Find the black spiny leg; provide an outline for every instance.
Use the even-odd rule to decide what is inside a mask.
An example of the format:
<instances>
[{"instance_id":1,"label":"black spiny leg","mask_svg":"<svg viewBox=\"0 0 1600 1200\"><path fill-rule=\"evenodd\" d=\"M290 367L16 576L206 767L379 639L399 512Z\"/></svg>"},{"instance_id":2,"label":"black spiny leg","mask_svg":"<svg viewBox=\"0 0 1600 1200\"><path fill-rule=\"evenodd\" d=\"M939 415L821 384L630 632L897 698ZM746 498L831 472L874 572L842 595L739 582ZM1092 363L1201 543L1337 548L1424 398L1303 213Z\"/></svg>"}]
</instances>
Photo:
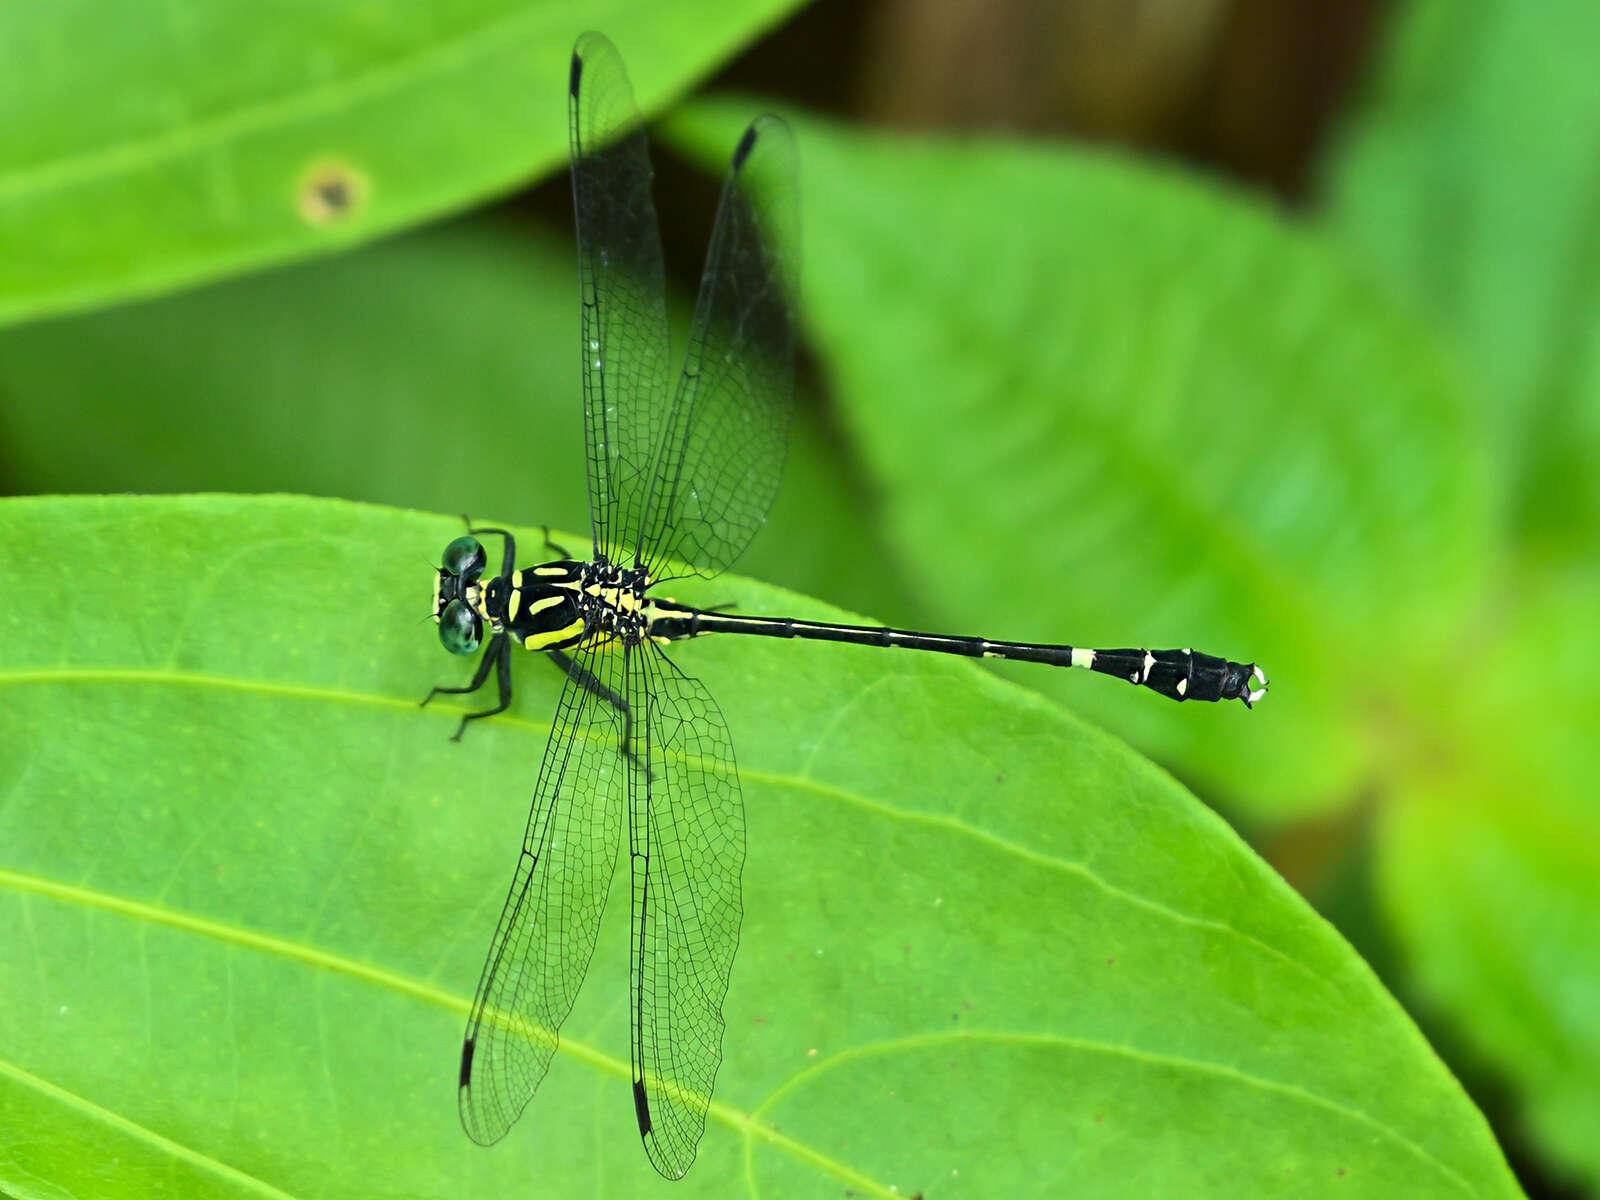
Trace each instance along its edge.
<instances>
[{"instance_id":1,"label":"black spiny leg","mask_svg":"<svg viewBox=\"0 0 1600 1200\"><path fill-rule=\"evenodd\" d=\"M543 535L545 549L551 552L561 559L570 559L574 557L571 552L553 542L550 537L548 524L540 527Z\"/></svg>"},{"instance_id":2,"label":"black spiny leg","mask_svg":"<svg viewBox=\"0 0 1600 1200\"><path fill-rule=\"evenodd\" d=\"M610 704L621 712L625 718L631 718L631 711L626 699L604 683L592 672L575 662L573 658L562 651L553 649L546 652L548 656L565 674L574 679L586 690Z\"/></svg>"},{"instance_id":3,"label":"black spiny leg","mask_svg":"<svg viewBox=\"0 0 1600 1200\"><path fill-rule=\"evenodd\" d=\"M599 679L593 672L575 662L570 656L559 650L551 650L546 652L552 661L587 691L614 707L623 717L623 729L619 746L619 753L636 767L643 766L631 749L633 711L626 699ZM654 779L647 767L643 767L648 778Z\"/></svg>"},{"instance_id":4,"label":"black spiny leg","mask_svg":"<svg viewBox=\"0 0 1600 1200\"><path fill-rule=\"evenodd\" d=\"M472 720L499 714L510 706L512 695L509 635L503 632L494 637L485 651L471 682L463 687L434 687L421 703L424 707L438 694L471 694L483 686L491 670L496 672L499 702L496 707L478 712L464 714L457 729L451 740L460 741L468 723Z\"/></svg>"}]
</instances>

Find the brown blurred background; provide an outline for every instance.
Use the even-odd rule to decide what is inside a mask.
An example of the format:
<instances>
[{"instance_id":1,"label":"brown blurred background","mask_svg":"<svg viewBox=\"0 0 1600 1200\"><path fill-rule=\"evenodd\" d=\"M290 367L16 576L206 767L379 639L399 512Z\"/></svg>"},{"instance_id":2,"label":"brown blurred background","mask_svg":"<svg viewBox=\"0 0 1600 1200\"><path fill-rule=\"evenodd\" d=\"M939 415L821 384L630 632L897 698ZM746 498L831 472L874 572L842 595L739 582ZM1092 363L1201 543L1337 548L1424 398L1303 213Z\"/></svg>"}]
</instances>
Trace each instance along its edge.
<instances>
[{"instance_id":1,"label":"brown blurred background","mask_svg":"<svg viewBox=\"0 0 1600 1200\"><path fill-rule=\"evenodd\" d=\"M877 0L872 4L825 0L809 6L728 69L718 83L784 95L806 105L903 128L955 130L999 129L1083 137L1174 156L1264 188L1295 204L1308 198L1318 150L1352 88L1357 86L1389 5L1381 0L1081 0L1069 3L1040 0Z\"/></svg>"}]
</instances>

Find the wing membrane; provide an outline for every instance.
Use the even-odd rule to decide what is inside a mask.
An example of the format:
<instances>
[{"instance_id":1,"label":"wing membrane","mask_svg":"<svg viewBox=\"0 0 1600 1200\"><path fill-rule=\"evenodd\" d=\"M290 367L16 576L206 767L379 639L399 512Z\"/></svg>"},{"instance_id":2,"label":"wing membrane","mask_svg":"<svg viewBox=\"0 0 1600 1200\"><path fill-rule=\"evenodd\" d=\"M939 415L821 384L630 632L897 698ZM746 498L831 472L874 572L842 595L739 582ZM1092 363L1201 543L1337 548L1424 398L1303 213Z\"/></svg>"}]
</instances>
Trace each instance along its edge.
<instances>
[{"instance_id":1,"label":"wing membrane","mask_svg":"<svg viewBox=\"0 0 1600 1200\"><path fill-rule=\"evenodd\" d=\"M663 261L657 217L650 190L652 174L644 134L629 80L616 48L602 35L591 33L580 38L574 49L569 91L572 178L581 279L581 355L590 505L596 555L631 566L650 490L649 473L665 427L670 373Z\"/></svg>"},{"instance_id":2,"label":"wing membrane","mask_svg":"<svg viewBox=\"0 0 1600 1200\"><path fill-rule=\"evenodd\" d=\"M465 1131L481 1145L498 1141L515 1121L542 1081L558 1043L558 1028L569 1013L589 963L617 858L630 767L618 752L625 726L618 709L570 675L561 697L535 790L536 797L509 895L494 936L469 1021L461 1063L459 1109ZM621 678L625 665L622 655L590 651L578 655L576 664L618 694L626 694Z\"/></svg>"},{"instance_id":3,"label":"wing membrane","mask_svg":"<svg viewBox=\"0 0 1600 1200\"><path fill-rule=\"evenodd\" d=\"M633 711L646 713L642 733L650 774L635 773L630 808L630 849L633 896L632 1016L635 1103L646 1152L659 1172L672 1179L682 1176L693 1162L722 1053L723 1011L742 916L741 875L745 849L743 805L728 732L717 704L698 681L681 673L659 650L648 646L636 650L642 669L634 673Z\"/></svg>"},{"instance_id":4,"label":"wing membrane","mask_svg":"<svg viewBox=\"0 0 1600 1200\"><path fill-rule=\"evenodd\" d=\"M764 522L781 478L793 405L794 307L797 297L798 225L796 156L792 134L783 120L768 114L751 123L737 148L725 183L703 273L686 359L666 422L641 546L652 577L667 571L666 560L674 558L708 579L726 569L740 556Z\"/></svg>"},{"instance_id":5,"label":"wing membrane","mask_svg":"<svg viewBox=\"0 0 1600 1200\"><path fill-rule=\"evenodd\" d=\"M710 694L647 641L575 656L541 767L524 845L475 999L463 1049L459 1102L463 1126L481 1144L503 1137L543 1080L592 954L627 812L632 888L632 1052L636 1109L647 1154L661 1174L679 1178L693 1163L722 1053L723 1009L742 916L743 806L726 723ZM590 503L596 556L619 565L646 565L653 577L669 558L708 578L731 566L763 523L780 478L792 407L796 233L794 147L788 127L776 117L761 117L745 132L725 183L701 285L685 365L670 395L663 262L646 145L628 78L614 45L598 34L585 34L575 46L569 90L572 172L581 271L583 389Z\"/></svg>"}]
</instances>

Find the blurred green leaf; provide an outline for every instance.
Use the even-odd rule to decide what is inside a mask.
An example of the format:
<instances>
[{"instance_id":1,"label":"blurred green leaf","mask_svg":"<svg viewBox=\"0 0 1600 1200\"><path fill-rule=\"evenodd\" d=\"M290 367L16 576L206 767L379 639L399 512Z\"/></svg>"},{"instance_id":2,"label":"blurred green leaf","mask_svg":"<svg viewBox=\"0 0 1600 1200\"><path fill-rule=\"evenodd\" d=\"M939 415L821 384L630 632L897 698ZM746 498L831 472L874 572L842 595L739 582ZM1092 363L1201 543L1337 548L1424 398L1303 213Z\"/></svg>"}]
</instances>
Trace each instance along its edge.
<instances>
[{"instance_id":1,"label":"blurred green leaf","mask_svg":"<svg viewBox=\"0 0 1600 1200\"><path fill-rule=\"evenodd\" d=\"M1453 373L1431 342L1325 248L1259 205L1171 172L1067 148L874 136L802 121L806 312L849 425L888 499L889 533L941 625L986 635L1104 646L1192 647L1264 665L1276 686L1261 710L1152 704L1148 694L1094 678L1054 674L1037 686L1082 706L1207 787L1276 815L1337 801L1376 768L1374 724L1389 726L1394 708L1426 713L1433 681L1414 667L1453 647L1489 554L1484 452ZM708 155L749 103L697 104L669 129Z\"/></svg>"},{"instance_id":2,"label":"blurred green leaf","mask_svg":"<svg viewBox=\"0 0 1600 1200\"><path fill-rule=\"evenodd\" d=\"M1535 5L1498 0L1464 6L1444 0L1418 0L1398 7L1379 77L1330 163L1333 225L1368 258L1380 277L1448 337L1466 364L1499 446L1499 476L1511 502L1514 524L1536 544L1518 550L1527 555L1591 556L1600 518L1600 364L1600 165L1593 132L1600 123L1600 73L1595 70L1600 11L1582 0L1561 0Z\"/></svg>"},{"instance_id":3,"label":"blurred green leaf","mask_svg":"<svg viewBox=\"0 0 1600 1200\"><path fill-rule=\"evenodd\" d=\"M1439 701L1462 736L1438 744L1425 762L1414 763L1380 821L1378 845L1381 891L1404 945L1416 987L1432 1008L1448 1017L1474 1055L1520 1085L1519 1120L1560 1161L1600 1181L1600 1090L1600 939L1600 791L1600 756L1594 742L1600 711L1594 680L1600 657L1600 571L1591 563L1565 577L1525 583L1514 625L1473 658L1483 685L1449 690Z\"/></svg>"},{"instance_id":4,"label":"blurred green leaf","mask_svg":"<svg viewBox=\"0 0 1600 1200\"><path fill-rule=\"evenodd\" d=\"M464 207L559 164L567 151L565 86L572 41L588 27L609 30L622 48L646 112L656 108L794 5L783 0L692 0L668 5L610 0L437 0L404 6L292 0L230 6L179 0L152 17L112 0L72 0L67 4L10 4L0 9L0 90L7 118L0 163L0 322L94 306L229 274L262 264L313 255Z\"/></svg>"},{"instance_id":5,"label":"blurred green leaf","mask_svg":"<svg viewBox=\"0 0 1600 1200\"><path fill-rule=\"evenodd\" d=\"M335 257L100 313L44 321L0 332L0 476L16 493L282 491L345 497L586 530L588 521L580 410L577 267L569 234L556 238L525 217L498 214L457 221ZM740 569L794 587L831 582L830 596L871 608L897 595L872 532L841 539L840 528L861 528L861 488L809 405L802 404L787 473L772 518Z\"/></svg>"},{"instance_id":6,"label":"blurred green leaf","mask_svg":"<svg viewBox=\"0 0 1600 1200\"><path fill-rule=\"evenodd\" d=\"M299 498L175 497L0 501L0 590L39 602L0 607L0 904L10 952L1 957L0 1184L12 1195L258 1194L268 1188L330 1196L639 1194L652 1176L638 1145L625 1079L625 921L612 914L555 1067L521 1125L494 1154L470 1145L453 1113L461 1022L523 825L557 675L523 663L514 711L450 745L453 709L415 707L427 685L465 674L433 645L421 558L458 532L453 519ZM1155 768L1031 694L957 660L861 651L726 637L673 650L722 699L739 753L750 817L747 914L713 1122L682 1195L726 1195L734 1178L765 1194L996 1195L1517 1195L1485 1124L1403 1014L1350 949L1215 817ZM706 587L751 609L842 616L805 599L731 578Z\"/></svg>"},{"instance_id":7,"label":"blurred green leaf","mask_svg":"<svg viewBox=\"0 0 1600 1200\"><path fill-rule=\"evenodd\" d=\"M1446 1019L1465 1048L1515 1085L1514 1116L1556 1162L1599 1183L1600 961L1592 931L1600 926L1600 842L1597 838L1594 678L1600 662L1594 615L1600 608L1592 551L1600 525L1600 481L1592 467L1600 449L1600 202L1592 131L1600 115L1600 78L1592 68L1600 21L1592 7L1566 1L1536 7L1498 2L1464 7L1421 0L1398 9L1378 79L1330 161L1333 225L1370 263L1384 283L1433 323L1465 367L1496 449L1494 472L1507 509L1505 583L1478 621L1460 632L1472 669L1441 662L1434 735L1403 754L1378 841L1382 890L1421 1000Z\"/></svg>"},{"instance_id":8,"label":"blurred green leaf","mask_svg":"<svg viewBox=\"0 0 1600 1200\"><path fill-rule=\"evenodd\" d=\"M941 624L1036 638L1194 645L1264 662L1275 689L1253 717L1145 704L1139 692L1095 699L1095 711L1208 787L1280 821L1299 804L1379 796L1383 896L1423 995L1477 1054L1513 1081L1533 1131L1572 1165L1593 1164L1600 971L1587 931L1600 927L1600 845L1594 838L1593 682L1600 646L1575 626L1600 610L1600 592L1563 585L1566 619L1514 591L1496 592L1503 531L1491 518L1492 472L1505 473L1509 439L1492 436L1443 350L1327 248L1239 202L1175 177L1096 158L988 144L904 144L805 125L809 314L853 428L893 502L891 534L928 595L955 599ZM674 129L702 149L725 137L732 110L704 104ZM1037 684L1060 696L1081 681L1052 675Z\"/></svg>"},{"instance_id":9,"label":"blurred green leaf","mask_svg":"<svg viewBox=\"0 0 1600 1200\"><path fill-rule=\"evenodd\" d=\"M490 217L457 222L344 255L97 314L51 320L0 333L0 378L9 398L0 425L9 485L22 492L292 491L501 515L574 527L587 520L579 406L576 260L569 243L541 232L530 222Z\"/></svg>"}]
</instances>

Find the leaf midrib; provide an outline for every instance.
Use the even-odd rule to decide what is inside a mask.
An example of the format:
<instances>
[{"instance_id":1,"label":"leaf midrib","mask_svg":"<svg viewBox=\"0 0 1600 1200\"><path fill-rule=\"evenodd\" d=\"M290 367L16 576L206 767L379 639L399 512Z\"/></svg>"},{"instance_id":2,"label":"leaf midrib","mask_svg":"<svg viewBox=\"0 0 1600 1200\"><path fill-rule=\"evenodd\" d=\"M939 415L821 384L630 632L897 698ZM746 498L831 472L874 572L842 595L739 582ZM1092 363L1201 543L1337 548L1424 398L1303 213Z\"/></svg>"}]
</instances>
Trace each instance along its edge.
<instances>
[{"instance_id":1,"label":"leaf midrib","mask_svg":"<svg viewBox=\"0 0 1600 1200\"><path fill-rule=\"evenodd\" d=\"M876 1184L835 1159L759 1120L760 1114L806 1079L863 1057L925 1046L977 1039L1010 1045L1027 1044L1066 1048L1225 1079L1326 1110L1373 1129L1449 1178L1468 1194L1478 1194L1462 1176L1395 1129L1364 1112L1300 1087L1206 1060L1160 1053L1093 1039L1010 1031L972 1030L959 1033L943 1032L865 1043L834 1054L824 1062L794 1075L748 1112L713 1099L707 1109L720 1123L744 1136L759 1138L852 1184L871 1188L885 1198L896 1194L888 1186ZM42 877L0 868L0 888L86 906L322 967L437 1006L464 1018L470 1010L470 999L434 984L296 941ZM196 1152L122 1116L0 1059L0 1071L60 1100L219 1173L244 1180L270 1196L287 1195L221 1162ZM631 1066L581 1040L563 1034L558 1050L618 1078L631 1077Z\"/></svg>"},{"instance_id":2,"label":"leaf midrib","mask_svg":"<svg viewBox=\"0 0 1600 1200\"><path fill-rule=\"evenodd\" d=\"M807 776L745 767L736 770L741 779L775 788L788 788L896 820L944 830L1033 865L1081 879L1108 896L1176 924L1229 937L1289 966L1343 1002L1345 989L1284 950L1222 921L1186 913L1112 883L1084 863L1041 852L951 815L899 808L873 797ZM11 684L101 681L225 688L249 693L355 704L411 712L419 708L415 702L346 689L263 682L168 669L112 668L62 668L41 670L0 671L0 686ZM503 712L495 721L503 728L518 728L549 738L552 724ZM1018 685L995 681L995 685L1030 693ZM440 711L452 716L458 710L442 707ZM574 736L587 737L586 731L577 730Z\"/></svg>"},{"instance_id":3,"label":"leaf midrib","mask_svg":"<svg viewBox=\"0 0 1600 1200\"><path fill-rule=\"evenodd\" d=\"M1286 1098L1291 1101L1324 1110L1375 1131L1437 1171L1470 1196L1481 1194L1471 1182L1410 1138L1363 1111L1324 1097L1303 1087L1255 1075L1218 1062L1150 1051L1105 1041L1061 1035L983 1030L941 1031L864 1043L830 1054L827 1058L799 1071L770 1093L751 1113L752 1127L761 1114L803 1083L858 1060L931 1047L980 1041L1004 1046L1039 1046L1102 1055L1157 1067L1182 1070L1226 1080Z\"/></svg>"},{"instance_id":4,"label":"leaf midrib","mask_svg":"<svg viewBox=\"0 0 1600 1200\"><path fill-rule=\"evenodd\" d=\"M0 1077L6 1077L71 1109L90 1116L134 1138L215 1175L242 1185L251 1191L274 1200L297 1200L294 1196L211 1155L205 1154L54 1083L0 1058Z\"/></svg>"}]
</instances>

